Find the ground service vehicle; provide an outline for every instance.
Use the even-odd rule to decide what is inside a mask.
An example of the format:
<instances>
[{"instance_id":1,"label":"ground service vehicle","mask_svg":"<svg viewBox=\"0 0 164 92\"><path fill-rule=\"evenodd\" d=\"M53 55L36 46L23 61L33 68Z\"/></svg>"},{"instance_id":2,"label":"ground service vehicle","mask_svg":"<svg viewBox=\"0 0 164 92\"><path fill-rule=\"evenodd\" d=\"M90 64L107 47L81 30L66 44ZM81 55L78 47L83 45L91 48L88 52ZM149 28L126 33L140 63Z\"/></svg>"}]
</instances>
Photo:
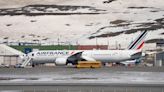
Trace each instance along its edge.
<instances>
[{"instance_id":1,"label":"ground service vehicle","mask_svg":"<svg viewBox=\"0 0 164 92\"><path fill-rule=\"evenodd\" d=\"M93 61L79 61L77 65L75 66L78 68L100 68L102 65L100 61L95 61L97 62Z\"/></svg>"}]
</instances>

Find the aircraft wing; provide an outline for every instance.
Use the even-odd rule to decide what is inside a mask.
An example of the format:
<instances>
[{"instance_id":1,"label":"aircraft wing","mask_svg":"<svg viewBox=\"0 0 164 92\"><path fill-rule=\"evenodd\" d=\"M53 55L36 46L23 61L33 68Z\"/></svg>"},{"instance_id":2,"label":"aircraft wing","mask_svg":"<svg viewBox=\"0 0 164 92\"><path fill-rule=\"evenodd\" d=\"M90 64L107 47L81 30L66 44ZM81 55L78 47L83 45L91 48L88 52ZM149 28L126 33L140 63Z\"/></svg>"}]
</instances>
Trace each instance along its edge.
<instances>
[{"instance_id":1,"label":"aircraft wing","mask_svg":"<svg viewBox=\"0 0 164 92\"><path fill-rule=\"evenodd\" d=\"M79 60L80 61L84 59L81 58L83 51L80 52L77 52L69 56L67 59L68 62L67 63L77 64Z\"/></svg>"},{"instance_id":2,"label":"aircraft wing","mask_svg":"<svg viewBox=\"0 0 164 92\"><path fill-rule=\"evenodd\" d=\"M90 57L83 55L81 54L85 51L81 51L77 52L71 55L67 58L68 63L78 64L76 63L79 61L96 61L96 60Z\"/></svg>"},{"instance_id":3,"label":"aircraft wing","mask_svg":"<svg viewBox=\"0 0 164 92\"><path fill-rule=\"evenodd\" d=\"M81 55L83 56L80 57L87 61L96 61L96 60L90 57L86 56Z\"/></svg>"},{"instance_id":4,"label":"aircraft wing","mask_svg":"<svg viewBox=\"0 0 164 92\"><path fill-rule=\"evenodd\" d=\"M143 53L142 52L139 52L135 53L131 55L131 59L135 59L141 57Z\"/></svg>"}]
</instances>

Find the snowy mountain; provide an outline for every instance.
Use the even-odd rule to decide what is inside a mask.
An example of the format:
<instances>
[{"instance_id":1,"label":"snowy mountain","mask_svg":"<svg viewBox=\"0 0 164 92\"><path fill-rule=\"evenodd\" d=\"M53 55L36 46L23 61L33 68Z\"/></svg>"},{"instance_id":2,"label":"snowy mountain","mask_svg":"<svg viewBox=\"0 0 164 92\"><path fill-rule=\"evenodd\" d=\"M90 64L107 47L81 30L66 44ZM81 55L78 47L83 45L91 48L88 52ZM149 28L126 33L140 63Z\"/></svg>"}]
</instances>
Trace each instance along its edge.
<instances>
[{"instance_id":1,"label":"snowy mountain","mask_svg":"<svg viewBox=\"0 0 164 92\"><path fill-rule=\"evenodd\" d=\"M117 43L123 45L121 46L126 46L139 35L140 31L148 30L149 31L147 38L146 37L147 42L154 42L160 39L164 39L164 11L163 0L20 0L22 1L16 0L0 0L0 33L1 31L0 38L1 42L10 41L17 42L21 41L32 42L38 41L49 44L56 44L60 41L66 44L96 44L96 43L105 45L105 44L109 43L109 45L114 45Z\"/></svg>"}]
</instances>

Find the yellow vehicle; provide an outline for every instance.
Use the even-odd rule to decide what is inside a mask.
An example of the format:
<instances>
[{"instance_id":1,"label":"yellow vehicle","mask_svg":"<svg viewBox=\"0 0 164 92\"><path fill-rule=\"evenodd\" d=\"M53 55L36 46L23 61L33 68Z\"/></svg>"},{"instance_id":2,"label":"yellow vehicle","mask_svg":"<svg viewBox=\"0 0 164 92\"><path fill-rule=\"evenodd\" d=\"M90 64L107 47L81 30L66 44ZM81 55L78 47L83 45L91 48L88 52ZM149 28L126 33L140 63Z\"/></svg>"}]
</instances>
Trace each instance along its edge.
<instances>
[{"instance_id":1,"label":"yellow vehicle","mask_svg":"<svg viewBox=\"0 0 164 92\"><path fill-rule=\"evenodd\" d=\"M100 61L79 61L77 65L75 66L78 68L100 68L102 65Z\"/></svg>"}]
</instances>

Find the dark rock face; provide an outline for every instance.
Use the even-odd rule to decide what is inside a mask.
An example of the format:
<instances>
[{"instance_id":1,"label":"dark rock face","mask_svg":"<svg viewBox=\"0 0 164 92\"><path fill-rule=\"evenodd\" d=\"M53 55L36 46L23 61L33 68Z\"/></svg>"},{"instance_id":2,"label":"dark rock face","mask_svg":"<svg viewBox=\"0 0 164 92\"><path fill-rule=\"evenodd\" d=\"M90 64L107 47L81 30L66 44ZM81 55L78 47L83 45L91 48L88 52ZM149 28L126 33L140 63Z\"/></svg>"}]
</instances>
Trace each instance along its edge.
<instances>
[{"instance_id":1,"label":"dark rock face","mask_svg":"<svg viewBox=\"0 0 164 92\"><path fill-rule=\"evenodd\" d=\"M47 15L66 15L81 14L101 14L99 13L104 11L106 10L97 9L93 7L87 6L77 6L61 5L29 5L27 6L26 6L18 8L12 8L0 9L0 13L1 17L3 15L8 15L12 16L19 15L34 16ZM88 11L86 12L78 11L80 9L84 9Z\"/></svg>"}]
</instances>

